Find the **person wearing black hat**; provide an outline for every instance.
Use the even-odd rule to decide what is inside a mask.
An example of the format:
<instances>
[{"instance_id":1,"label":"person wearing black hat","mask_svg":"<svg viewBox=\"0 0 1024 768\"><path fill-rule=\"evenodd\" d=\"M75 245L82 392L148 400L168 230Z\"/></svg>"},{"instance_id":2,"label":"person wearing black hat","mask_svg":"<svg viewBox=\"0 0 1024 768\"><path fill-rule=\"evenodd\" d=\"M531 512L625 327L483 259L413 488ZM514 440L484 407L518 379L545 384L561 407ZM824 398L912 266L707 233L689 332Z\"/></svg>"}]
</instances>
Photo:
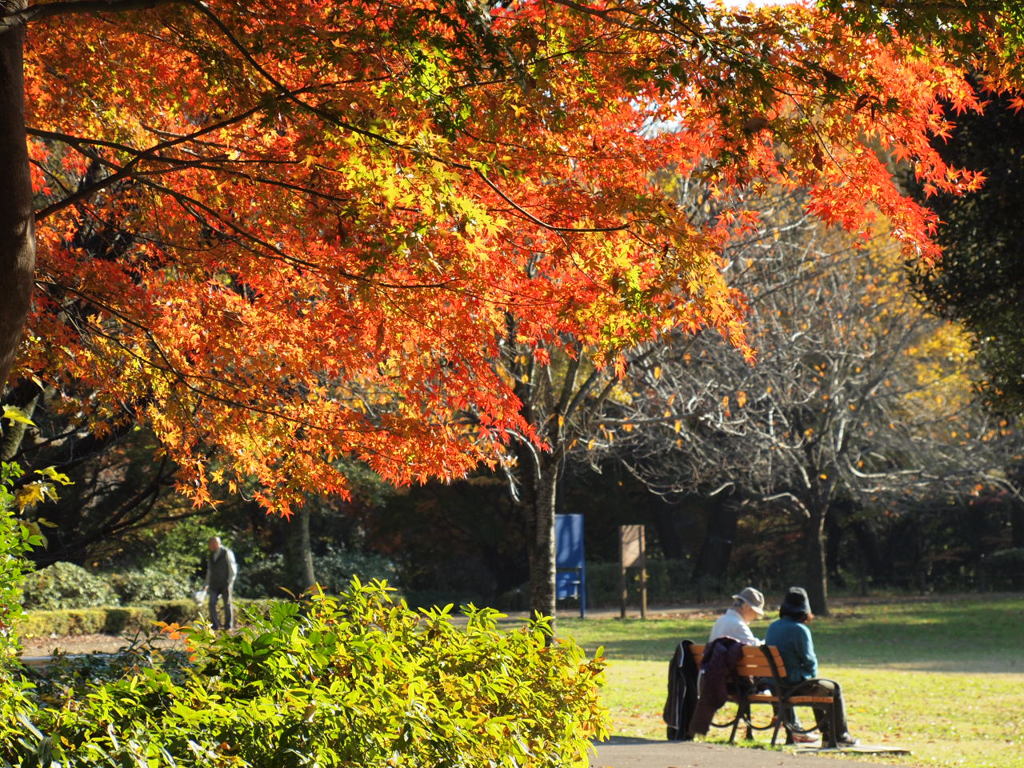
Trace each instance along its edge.
<instances>
[{"instance_id":1,"label":"person wearing black hat","mask_svg":"<svg viewBox=\"0 0 1024 768\"><path fill-rule=\"evenodd\" d=\"M786 669L790 695L812 695L831 696L834 700L839 746L853 746L859 742L848 733L844 702L839 684L833 681L818 678L818 664L814 649L812 635L807 623L813 616L806 591L800 587L791 587L785 596L779 610L780 618L769 625L764 644L778 648ZM831 726L828 709L814 708L818 728L822 733L823 741L828 741Z\"/></svg>"}]
</instances>

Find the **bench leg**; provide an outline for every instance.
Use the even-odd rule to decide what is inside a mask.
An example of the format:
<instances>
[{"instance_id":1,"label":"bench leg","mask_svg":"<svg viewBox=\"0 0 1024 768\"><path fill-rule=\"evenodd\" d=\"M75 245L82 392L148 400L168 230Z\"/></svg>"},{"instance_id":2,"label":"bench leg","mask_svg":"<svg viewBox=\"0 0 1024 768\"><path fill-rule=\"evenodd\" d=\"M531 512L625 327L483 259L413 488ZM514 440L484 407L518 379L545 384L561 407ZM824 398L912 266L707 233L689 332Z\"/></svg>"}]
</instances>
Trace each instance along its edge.
<instances>
[{"instance_id":1,"label":"bench leg","mask_svg":"<svg viewBox=\"0 0 1024 768\"><path fill-rule=\"evenodd\" d=\"M837 715L835 701L829 706L829 716L831 725L828 742L828 747L833 749L838 748Z\"/></svg>"},{"instance_id":2,"label":"bench leg","mask_svg":"<svg viewBox=\"0 0 1024 768\"><path fill-rule=\"evenodd\" d=\"M743 721L749 724L749 703L740 702L730 735L729 742L734 743L740 722ZM748 728L748 739L750 738L749 727Z\"/></svg>"},{"instance_id":3,"label":"bench leg","mask_svg":"<svg viewBox=\"0 0 1024 768\"><path fill-rule=\"evenodd\" d=\"M729 743L734 743L740 720L740 715L738 712L735 720L734 720L729 739Z\"/></svg>"}]
</instances>

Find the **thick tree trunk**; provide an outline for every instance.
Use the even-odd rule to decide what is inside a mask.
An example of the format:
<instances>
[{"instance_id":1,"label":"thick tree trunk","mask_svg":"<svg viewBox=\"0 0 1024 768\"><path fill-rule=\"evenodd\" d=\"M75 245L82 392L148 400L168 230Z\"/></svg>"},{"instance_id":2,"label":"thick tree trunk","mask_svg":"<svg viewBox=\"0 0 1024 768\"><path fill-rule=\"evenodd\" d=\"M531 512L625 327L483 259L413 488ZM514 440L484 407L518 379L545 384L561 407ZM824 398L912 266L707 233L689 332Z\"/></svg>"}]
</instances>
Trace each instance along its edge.
<instances>
[{"instance_id":1,"label":"thick tree trunk","mask_svg":"<svg viewBox=\"0 0 1024 768\"><path fill-rule=\"evenodd\" d=\"M531 592L531 611L547 616L556 616L556 560L555 517L557 506L557 491L561 466L559 461L545 453L541 458L538 486L532 515L533 525L529 533L530 552L529 557Z\"/></svg>"},{"instance_id":2,"label":"thick tree trunk","mask_svg":"<svg viewBox=\"0 0 1024 768\"><path fill-rule=\"evenodd\" d=\"M518 506L522 509L526 521L530 593L530 611L546 616L555 616L556 608L555 575L556 569L555 517L557 506L557 494L562 467L560 452L552 453L535 452L522 445L517 452L519 461L519 497Z\"/></svg>"},{"instance_id":3,"label":"thick tree trunk","mask_svg":"<svg viewBox=\"0 0 1024 768\"><path fill-rule=\"evenodd\" d=\"M810 515L804 523L804 547L805 585L813 613L820 615L828 615L825 525L827 514L827 505L815 505L809 509Z\"/></svg>"},{"instance_id":4,"label":"thick tree trunk","mask_svg":"<svg viewBox=\"0 0 1024 768\"><path fill-rule=\"evenodd\" d=\"M32 194L27 152L24 113L23 51L24 30L20 27L0 31L0 388L5 383L14 360L29 307L34 271L34 244ZM24 0L5 3L8 8L24 7Z\"/></svg>"},{"instance_id":5,"label":"thick tree trunk","mask_svg":"<svg viewBox=\"0 0 1024 768\"><path fill-rule=\"evenodd\" d=\"M287 522L287 530L286 563L289 579L293 590L297 593L301 593L313 586L316 582L310 532L310 512L307 505L302 505L296 512L293 518Z\"/></svg>"},{"instance_id":6,"label":"thick tree trunk","mask_svg":"<svg viewBox=\"0 0 1024 768\"><path fill-rule=\"evenodd\" d=\"M844 522L848 519L852 511L852 505L844 501L832 503L825 522L826 542L826 562L828 578L832 584L841 587L845 586L841 565L843 537L845 530Z\"/></svg>"}]
</instances>

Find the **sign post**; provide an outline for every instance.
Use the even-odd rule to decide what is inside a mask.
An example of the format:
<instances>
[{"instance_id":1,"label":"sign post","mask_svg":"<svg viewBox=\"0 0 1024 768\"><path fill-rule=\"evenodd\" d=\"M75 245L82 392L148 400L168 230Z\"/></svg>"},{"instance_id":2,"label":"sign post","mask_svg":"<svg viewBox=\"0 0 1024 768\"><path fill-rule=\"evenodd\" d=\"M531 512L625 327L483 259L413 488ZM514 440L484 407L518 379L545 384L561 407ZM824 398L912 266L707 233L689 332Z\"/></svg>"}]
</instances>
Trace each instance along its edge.
<instances>
[{"instance_id":1,"label":"sign post","mask_svg":"<svg viewBox=\"0 0 1024 768\"><path fill-rule=\"evenodd\" d=\"M626 618L628 595L627 572L629 568L639 568L640 572L641 612L641 618L645 620L647 611L647 588L645 530L644 525L625 525L619 527L620 551L620 618Z\"/></svg>"},{"instance_id":2,"label":"sign post","mask_svg":"<svg viewBox=\"0 0 1024 768\"><path fill-rule=\"evenodd\" d=\"M556 550L556 599L577 598L579 606L580 618L586 618L586 573L584 552L583 521L583 514L560 514L555 516Z\"/></svg>"}]
</instances>

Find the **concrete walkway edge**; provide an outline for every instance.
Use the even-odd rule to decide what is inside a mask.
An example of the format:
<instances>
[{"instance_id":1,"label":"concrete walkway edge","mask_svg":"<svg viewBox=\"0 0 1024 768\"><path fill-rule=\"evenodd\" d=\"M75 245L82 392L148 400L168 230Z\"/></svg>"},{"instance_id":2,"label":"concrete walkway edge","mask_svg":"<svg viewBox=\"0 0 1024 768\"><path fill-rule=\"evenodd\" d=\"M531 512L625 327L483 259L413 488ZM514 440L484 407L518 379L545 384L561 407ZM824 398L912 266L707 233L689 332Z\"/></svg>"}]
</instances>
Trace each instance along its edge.
<instances>
[{"instance_id":1,"label":"concrete walkway edge","mask_svg":"<svg viewBox=\"0 0 1024 768\"><path fill-rule=\"evenodd\" d=\"M822 762L828 758L816 755L798 755L791 752L729 745L688 742L673 742L618 737L597 745L597 756L591 760L591 768L816 768L829 768L833 766L845 768L879 768L882 763L844 759L840 762Z\"/></svg>"}]
</instances>

